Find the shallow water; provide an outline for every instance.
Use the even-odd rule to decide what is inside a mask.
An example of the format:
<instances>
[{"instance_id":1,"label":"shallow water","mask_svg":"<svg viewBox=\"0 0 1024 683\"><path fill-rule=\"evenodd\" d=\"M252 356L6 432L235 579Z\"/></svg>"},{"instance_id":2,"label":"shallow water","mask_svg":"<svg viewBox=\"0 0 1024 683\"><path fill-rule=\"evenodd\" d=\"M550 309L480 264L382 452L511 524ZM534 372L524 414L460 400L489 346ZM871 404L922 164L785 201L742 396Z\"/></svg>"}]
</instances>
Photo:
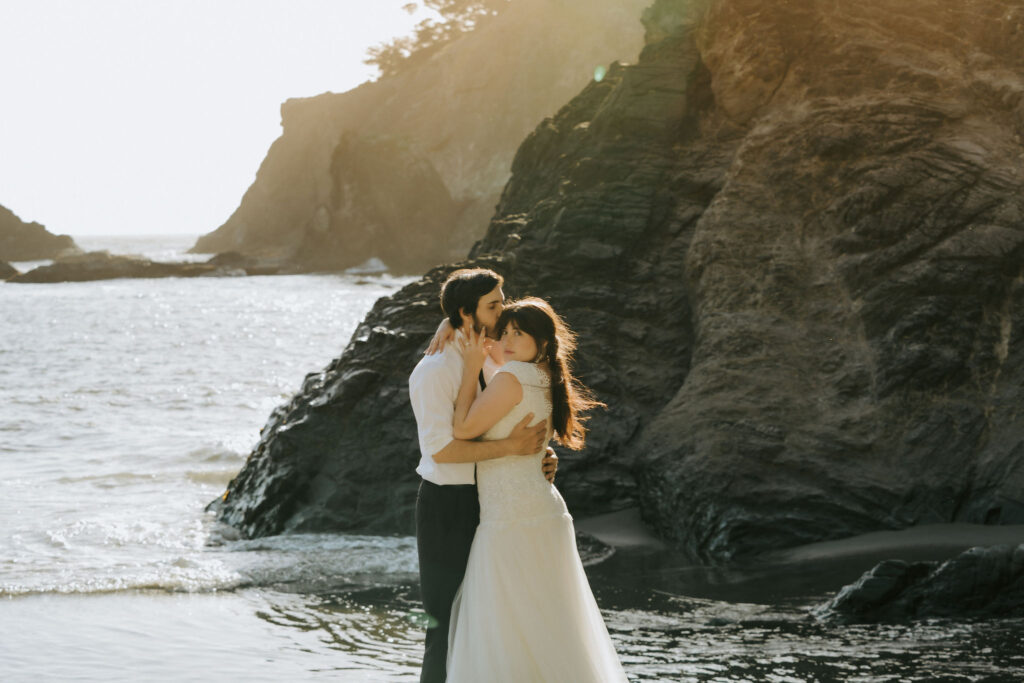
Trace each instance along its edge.
<instances>
[{"instance_id":1,"label":"shallow water","mask_svg":"<svg viewBox=\"0 0 1024 683\"><path fill-rule=\"evenodd\" d=\"M202 510L239 470L272 408L288 399L308 372L318 371L343 349L353 330L374 301L407 281L383 277L331 276L280 276L276 277L119 280L80 283L0 284L0 399L0 517L9 521L0 532L0 596L44 592L84 592L156 587L171 590L208 590L235 587L251 580L227 552L208 551L209 523ZM398 566L409 572L407 551Z\"/></svg>"},{"instance_id":2,"label":"shallow water","mask_svg":"<svg viewBox=\"0 0 1024 683\"><path fill-rule=\"evenodd\" d=\"M409 583L376 583L365 581L321 592L291 592L281 588L241 589L225 593L178 593L135 591L73 596L37 595L3 602L0 629L0 659L6 680L33 680L40 676L63 680L206 680L214 677L255 680L416 681L423 640L415 588ZM758 605L609 590L594 576L597 596L630 681L1016 681L1024 669L1021 620L954 624L938 621L907 625L827 627L810 619L800 605Z\"/></svg>"},{"instance_id":3,"label":"shallow water","mask_svg":"<svg viewBox=\"0 0 1024 683\"><path fill-rule=\"evenodd\" d=\"M423 637L417 596L415 542L410 538L322 534L241 541L218 527L203 509L239 470L272 409L289 398L308 372L317 372L339 353L373 301L394 291L409 279L352 275L138 280L29 285L0 284L0 570L0 680L277 680L416 681ZM830 627L810 619L807 608L862 570L846 560L829 564L833 550L790 567L713 570L692 566L679 556L642 547L626 549L588 571L626 669L632 680L731 681L1018 680L1024 628L1018 620L958 624L931 622L910 626ZM84 246L175 259L192 239L117 240L90 239Z\"/></svg>"}]
</instances>

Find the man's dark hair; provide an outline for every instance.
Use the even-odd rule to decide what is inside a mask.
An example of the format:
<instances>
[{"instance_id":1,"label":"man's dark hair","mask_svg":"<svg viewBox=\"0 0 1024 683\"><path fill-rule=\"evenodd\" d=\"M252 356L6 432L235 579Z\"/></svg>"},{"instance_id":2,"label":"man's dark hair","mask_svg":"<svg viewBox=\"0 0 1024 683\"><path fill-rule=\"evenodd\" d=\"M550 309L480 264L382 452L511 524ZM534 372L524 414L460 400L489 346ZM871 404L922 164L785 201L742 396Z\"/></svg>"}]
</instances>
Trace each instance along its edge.
<instances>
[{"instance_id":1,"label":"man's dark hair","mask_svg":"<svg viewBox=\"0 0 1024 683\"><path fill-rule=\"evenodd\" d=\"M476 268L457 270L451 273L442 286L441 293L441 306L443 311L454 329L458 329L461 325L460 310L465 310L467 314L473 315L476 311L479 299L496 288L503 285L503 277L490 269Z\"/></svg>"}]
</instances>

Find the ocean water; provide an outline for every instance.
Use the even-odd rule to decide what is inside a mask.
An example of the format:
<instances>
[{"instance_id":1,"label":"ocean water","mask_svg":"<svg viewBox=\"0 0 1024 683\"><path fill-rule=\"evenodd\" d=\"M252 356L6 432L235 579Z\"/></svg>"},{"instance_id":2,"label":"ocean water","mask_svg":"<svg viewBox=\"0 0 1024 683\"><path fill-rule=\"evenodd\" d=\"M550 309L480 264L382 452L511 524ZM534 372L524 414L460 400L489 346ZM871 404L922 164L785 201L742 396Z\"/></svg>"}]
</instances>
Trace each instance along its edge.
<instances>
[{"instance_id":1,"label":"ocean water","mask_svg":"<svg viewBox=\"0 0 1024 683\"><path fill-rule=\"evenodd\" d=\"M409 279L344 274L260 277L133 280L0 286L0 670L3 681L266 680L415 681L422 650L414 538L328 534L237 540L202 510L240 469L269 413L298 389L306 373L318 371L342 351L355 327L376 299L395 291ZM929 622L905 626L830 627L812 620L807 609L822 597L822 581L777 592L778 577L731 576L691 566L668 551L623 549L610 560L587 570L631 680L702 681L850 681L1019 680L1024 677L1024 626L1016 620L968 623ZM81 246L161 259L182 258L193 237L84 239ZM836 588L849 577L828 576Z\"/></svg>"}]
</instances>

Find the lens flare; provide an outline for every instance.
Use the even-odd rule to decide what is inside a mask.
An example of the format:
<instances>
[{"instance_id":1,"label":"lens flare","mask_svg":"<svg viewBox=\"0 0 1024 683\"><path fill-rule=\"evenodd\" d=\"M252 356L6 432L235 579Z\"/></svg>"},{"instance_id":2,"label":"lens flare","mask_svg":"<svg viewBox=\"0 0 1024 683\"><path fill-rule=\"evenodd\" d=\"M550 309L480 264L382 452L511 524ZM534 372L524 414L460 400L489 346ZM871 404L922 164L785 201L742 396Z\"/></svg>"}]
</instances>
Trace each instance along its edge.
<instances>
[{"instance_id":1,"label":"lens flare","mask_svg":"<svg viewBox=\"0 0 1024 683\"><path fill-rule=\"evenodd\" d=\"M594 80L597 82L601 82L607 73L607 69L603 66L597 66L594 70Z\"/></svg>"},{"instance_id":2,"label":"lens flare","mask_svg":"<svg viewBox=\"0 0 1024 683\"><path fill-rule=\"evenodd\" d=\"M406 616L408 620L417 626L426 629L436 627L439 623L436 618L421 610L411 610Z\"/></svg>"}]
</instances>

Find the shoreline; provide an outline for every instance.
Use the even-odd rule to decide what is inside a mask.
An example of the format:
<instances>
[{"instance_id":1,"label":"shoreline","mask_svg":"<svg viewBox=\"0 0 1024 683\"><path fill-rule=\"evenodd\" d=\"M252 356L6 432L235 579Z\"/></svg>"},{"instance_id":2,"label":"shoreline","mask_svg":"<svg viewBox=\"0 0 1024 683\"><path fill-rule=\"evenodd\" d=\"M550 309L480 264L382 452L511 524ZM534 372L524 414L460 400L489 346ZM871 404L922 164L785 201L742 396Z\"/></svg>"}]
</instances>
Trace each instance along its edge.
<instances>
[{"instance_id":1,"label":"shoreline","mask_svg":"<svg viewBox=\"0 0 1024 683\"><path fill-rule=\"evenodd\" d=\"M701 565L656 538L643 526L636 508L579 520L575 527L616 548L616 552L592 568L594 580L609 585L624 596L641 592L635 584L662 594L679 598L709 599L723 602L774 605L815 602L830 597L884 560L902 560L908 562L945 561L972 547L1024 543L1024 525L991 526L954 523L926 525L895 531L878 531L838 540L824 541L772 552L746 561L718 566Z\"/></svg>"}]
</instances>

